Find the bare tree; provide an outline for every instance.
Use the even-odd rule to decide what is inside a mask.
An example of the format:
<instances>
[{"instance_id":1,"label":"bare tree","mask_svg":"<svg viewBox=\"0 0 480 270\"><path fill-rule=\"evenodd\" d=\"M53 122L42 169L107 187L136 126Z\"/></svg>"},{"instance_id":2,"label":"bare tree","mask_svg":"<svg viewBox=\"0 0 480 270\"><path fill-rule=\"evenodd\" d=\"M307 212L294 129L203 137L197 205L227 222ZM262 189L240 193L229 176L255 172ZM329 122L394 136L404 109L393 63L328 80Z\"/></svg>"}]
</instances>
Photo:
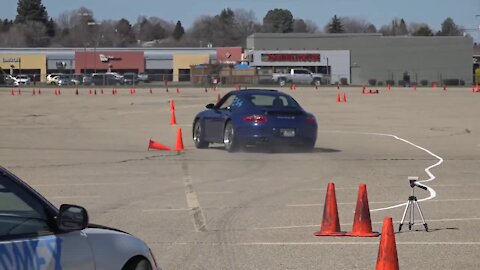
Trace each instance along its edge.
<instances>
[{"instance_id":1,"label":"bare tree","mask_svg":"<svg viewBox=\"0 0 480 270\"><path fill-rule=\"evenodd\" d=\"M375 33L376 29L374 25L368 21L364 19L352 17L342 17L341 19L344 29L346 33Z\"/></svg>"}]
</instances>

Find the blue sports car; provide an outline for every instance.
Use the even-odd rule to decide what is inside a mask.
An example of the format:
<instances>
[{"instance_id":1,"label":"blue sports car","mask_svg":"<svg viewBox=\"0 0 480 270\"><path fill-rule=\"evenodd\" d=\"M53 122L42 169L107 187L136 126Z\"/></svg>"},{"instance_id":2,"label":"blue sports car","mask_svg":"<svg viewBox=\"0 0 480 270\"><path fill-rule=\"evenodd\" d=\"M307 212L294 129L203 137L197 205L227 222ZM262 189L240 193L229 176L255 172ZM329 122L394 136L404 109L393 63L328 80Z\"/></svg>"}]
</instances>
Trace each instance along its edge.
<instances>
[{"instance_id":1,"label":"blue sports car","mask_svg":"<svg viewBox=\"0 0 480 270\"><path fill-rule=\"evenodd\" d=\"M224 143L226 151L233 152L244 146L251 145L259 145L280 146L287 145L300 146L307 150L313 149L317 138L317 125L315 117L302 109L300 105L290 96L277 90L269 90L252 89L248 90L239 90L231 91L221 98L217 104L210 104L206 105L207 110L201 112L196 115L193 124L193 140L197 148L207 148L210 143Z\"/></svg>"}]
</instances>

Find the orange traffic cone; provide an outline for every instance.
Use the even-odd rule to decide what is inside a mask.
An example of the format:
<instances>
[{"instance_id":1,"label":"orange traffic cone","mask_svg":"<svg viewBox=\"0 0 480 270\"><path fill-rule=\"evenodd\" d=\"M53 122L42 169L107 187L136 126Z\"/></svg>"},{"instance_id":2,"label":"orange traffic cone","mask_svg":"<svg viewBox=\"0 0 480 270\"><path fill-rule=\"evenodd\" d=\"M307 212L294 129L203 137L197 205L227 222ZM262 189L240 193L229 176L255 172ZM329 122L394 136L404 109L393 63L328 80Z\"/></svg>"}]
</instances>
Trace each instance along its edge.
<instances>
[{"instance_id":1,"label":"orange traffic cone","mask_svg":"<svg viewBox=\"0 0 480 270\"><path fill-rule=\"evenodd\" d=\"M344 91L343 95L343 99L342 102L346 103L347 101L346 97L346 93Z\"/></svg>"},{"instance_id":2,"label":"orange traffic cone","mask_svg":"<svg viewBox=\"0 0 480 270\"><path fill-rule=\"evenodd\" d=\"M79 94L78 89L77 87L75 94L76 95L78 96Z\"/></svg>"},{"instance_id":3,"label":"orange traffic cone","mask_svg":"<svg viewBox=\"0 0 480 270\"><path fill-rule=\"evenodd\" d=\"M171 110L171 114L170 125L174 125L178 124L176 122L175 111L173 110Z\"/></svg>"},{"instance_id":4,"label":"orange traffic cone","mask_svg":"<svg viewBox=\"0 0 480 270\"><path fill-rule=\"evenodd\" d=\"M182 136L182 129L180 128L178 128L177 133L177 138L176 145L174 149L176 151L181 151L185 150L184 148Z\"/></svg>"},{"instance_id":5,"label":"orange traffic cone","mask_svg":"<svg viewBox=\"0 0 480 270\"><path fill-rule=\"evenodd\" d=\"M416 90L417 86L415 83L413 86L413 90L416 91L417 89Z\"/></svg>"},{"instance_id":6,"label":"orange traffic cone","mask_svg":"<svg viewBox=\"0 0 480 270\"><path fill-rule=\"evenodd\" d=\"M38 95L41 95L41 89L38 90Z\"/></svg>"},{"instance_id":7,"label":"orange traffic cone","mask_svg":"<svg viewBox=\"0 0 480 270\"><path fill-rule=\"evenodd\" d=\"M175 109L174 100L170 100L170 111L175 111Z\"/></svg>"},{"instance_id":8,"label":"orange traffic cone","mask_svg":"<svg viewBox=\"0 0 480 270\"><path fill-rule=\"evenodd\" d=\"M396 244L393 226L393 222L391 217L385 217L384 219L381 236L376 266L376 270L399 270L398 255L397 256Z\"/></svg>"},{"instance_id":9,"label":"orange traffic cone","mask_svg":"<svg viewBox=\"0 0 480 270\"><path fill-rule=\"evenodd\" d=\"M328 183L327 191L325 199L323 215L322 222L320 230L314 233L315 236L343 236L346 234L340 231L340 225L337 206L335 191L335 187L334 183Z\"/></svg>"},{"instance_id":10,"label":"orange traffic cone","mask_svg":"<svg viewBox=\"0 0 480 270\"><path fill-rule=\"evenodd\" d=\"M162 150L169 151L170 149L170 147L163 145L150 139L149 142L148 148L147 150L153 149L158 150Z\"/></svg>"},{"instance_id":11,"label":"orange traffic cone","mask_svg":"<svg viewBox=\"0 0 480 270\"><path fill-rule=\"evenodd\" d=\"M21 89L18 90L18 95L22 95Z\"/></svg>"},{"instance_id":12,"label":"orange traffic cone","mask_svg":"<svg viewBox=\"0 0 480 270\"><path fill-rule=\"evenodd\" d=\"M104 94L104 90L102 88L101 90L101 94L103 95Z\"/></svg>"},{"instance_id":13,"label":"orange traffic cone","mask_svg":"<svg viewBox=\"0 0 480 270\"><path fill-rule=\"evenodd\" d=\"M380 234L376 232L372 232L372 228L369 208L367 195L366 184L360 184L358 192L357 203L354 217L353 226L352 232L346 233L350 236L367 237L375 237Z\"/></svg>"},{"instance_id":14,"label":"orange traffic cone","mask_svg":"<svg viewBox=\"0 0 480 270\"><path fill-rule=\"evenodd\" d=\"M13 88L11 90L11 96L15 96L15 94ZM473 88L471 89L473 90ZM472 92L473 92L474 91L472 91Z\"/></svg>"},{"instance_id":15,"label":"orange traffic cone","mask_svg":"<svg viewBox=\"0 0 480 270\"><path fill-rule=\"evenodd\" d=\"M152 88L151 87L149 91L151 95L152 94L153 94Z\"/></svg>"},{"instance_id":16,"label":"orange traffic cone","mask_svg":"<svg viewBox=\"0 0 480 270\"><path fill-rule=\"evenodd\" d=\"M36 94L36 93L35 89L32 89L32 96L35 96Z\"/></svg>"},{"instance_id":17,"label":"orange traffic cone","mask_svg":"<svg viewBox=\"0 0 480 270\"><path fill-rule=\"evenodd\" d=\"M443 84L443 90L446 91L447 91L446 84Z\"/></svg>"},{"instance_id":18,"label":"orange traffic cone","mask_svg":"<svg viewBox=\"0 0 480 270\"><path fill-rule=\"evenodd\" d=\"M337 101L336 99L337 103L338 103L342 102L341 101L340 93L337 93Z\"/></svg>"}]
</instances>

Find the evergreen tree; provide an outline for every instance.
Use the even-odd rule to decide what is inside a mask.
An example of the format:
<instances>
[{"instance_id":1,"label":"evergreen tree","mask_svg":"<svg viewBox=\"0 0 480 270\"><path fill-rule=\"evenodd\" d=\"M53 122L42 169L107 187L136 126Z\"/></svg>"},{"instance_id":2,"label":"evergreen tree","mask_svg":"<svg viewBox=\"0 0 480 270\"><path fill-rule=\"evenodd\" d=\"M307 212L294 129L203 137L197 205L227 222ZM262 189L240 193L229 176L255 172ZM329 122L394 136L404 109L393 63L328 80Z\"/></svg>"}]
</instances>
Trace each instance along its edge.
<instances>
[{"instance_id":1,"label":"evergreen tree","mask_svg":"<svg viewBox=\"0 0 480 270\"><path fill-rule=\"evenodd\" d=\"M180 40L185 33L185 31L180 21L177 21L177 22L173 31L172 36L176 41Z\"/></svg>"},{"instance_id":2,"label":"evergreen tree","mask_svg":"<svg viewBox=\"0 0 480 270\"><path fill-rule=\"evenodd\" d=\"M341 22L340 18L338 18L335 14L331 21L327 26L327 29L328 33L343 33L345 32L343 28L343 26Z\"/></svg>"},{"instance_id":3,"label":"evergreen tree","mask_svg":"<svg viewBox=\"0 0 480 270\"><path fill-rule=\"evenodd\" d=\"M18 0L17 10L17 14L15 19L15 23L24 23L28 21L35 21L43 23L45 25L47 25L49 19L48 14L44 5L43 5L41 0Z\"/></svg>"},{"instance_id":4,"label":"evergreen tree","mask_svg":"<svg viewBox=\"0 0 480 270\"><path fill-rule=\"evenodd\" d=\"M272 10L269 10L263 19L263 32L284 33L288 33L293 31L293 27L294 21L292 13L287 9L280 9L276 8Z\"/></svg>"},{"instance_id":5,"label":"evergreen tree","mask_svg":"<svg viewBox=\"0 0 480 270\"><path fill-rule=\"evenodd\" d=\"M400 21L400 22L397 27L396 32L395 30L396 35L407 35L408 33L407 27L405 22L403 18Z\"/></svg>"},{"instance_id":6,"label":"evergreen tree","mask_svg":"<svg viewBox=\"0 0 480 270\"><path fill-rule=\"evenodd\" d=\"M427 25L421 25L417 30L412 33L413 36L433 36L433 32L431 28Z\"/></svg>"},{"instance_id":7,"label":"evergreen tree","mask_svg":"<svg viewBox=\"0 0 480 270\"><path fill-rule=\"evenodd\" d=\"M449 17L445 19L441 25L441 31L438 32L437 35L442 36L461 36L462 34L462 32L458 25L456 25L452 18Z\"/></svg>"}]
</instances>

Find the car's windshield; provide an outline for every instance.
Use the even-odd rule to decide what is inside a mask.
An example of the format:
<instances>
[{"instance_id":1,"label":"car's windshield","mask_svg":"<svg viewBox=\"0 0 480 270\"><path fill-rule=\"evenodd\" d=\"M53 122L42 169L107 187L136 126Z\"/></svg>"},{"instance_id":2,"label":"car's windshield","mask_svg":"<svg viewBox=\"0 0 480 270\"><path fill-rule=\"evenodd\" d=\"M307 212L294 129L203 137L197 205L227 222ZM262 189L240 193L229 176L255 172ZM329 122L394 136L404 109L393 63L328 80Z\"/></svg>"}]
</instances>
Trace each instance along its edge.
<instances>
[{"instance_id":1,"label":"car's windshield","mask_svg":"<svg viewBox=\"0 0 480 270\"><path fill-rule=\"evenodd\" d=\"M13 235L32 234L36 234L49 230L47 219L47 215L43 207L36 198L28 192L20 185L12 180L4 174L0 173L0 237L4 237Z\"/></svg>"}]
</instances>

